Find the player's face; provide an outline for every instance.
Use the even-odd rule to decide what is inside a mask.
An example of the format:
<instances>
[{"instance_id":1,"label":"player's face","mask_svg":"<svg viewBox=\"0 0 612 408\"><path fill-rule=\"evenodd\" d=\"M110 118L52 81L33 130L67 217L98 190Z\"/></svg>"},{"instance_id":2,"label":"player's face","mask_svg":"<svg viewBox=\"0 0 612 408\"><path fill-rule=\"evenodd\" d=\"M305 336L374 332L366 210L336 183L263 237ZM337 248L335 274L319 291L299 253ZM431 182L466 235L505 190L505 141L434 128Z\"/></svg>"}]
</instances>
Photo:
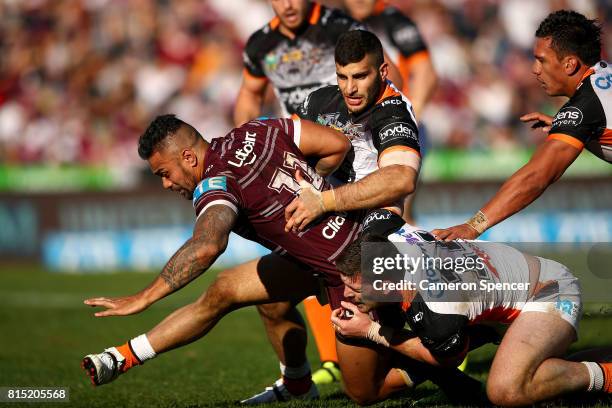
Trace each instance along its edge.
<instances>
[{"instance_id":1,"label":"player's face","mask_svg":"<svg viewBox=\"0 0 612 408\"><path fill-rule=\"evenodd\" d=\"M290 30L295 30L300 27L305 20L308 11L309 3L307 0L270 0L273 10L280 20L281 25Z\"/></svg>"},{"instance_id":2,"label":"player's face","mask_svg":"<svg viewBox=\"0 0 612 408\"><path fill-rule=\"evenodd\" d=\"M163 187L170 190L178 193L187 200L191 200L197 183L195 178L190 170L190 167L175 149L168 149L162 148L154 152L148 161L152 172L161 178Z\"/></svg>"},{"instance_id":3,"label":"player's face","mask_svg":"<svg viewBox=\"0 0 612 408\"><path fill-rule=\"evenodd\" d=\"M341 275L341 279L345 286L344 293L344 297L350 302L356 305L359 310L364 313L368 312L376 307L377 303L364 301L363 296L362 288L361 274L357 274L352 276Z\"/></svg>"},{"instance_id":4,"label":"player's face","mask_svg":"<svg viewBox=\"0 0 612 408\"><path fill-rule=\"evenodd\" d=\"M559 60L557 53L551 47L552 40L549 36L544 38L537 38L533 50L535 59L532 67L532 71L546 93L550 96L560 96L565 95L565 88L567 77L565 73L563 59Z\"/></svg>"},{"instance_id":5,"label":"player's face","mask_svg":"<svg viewBox=\"0 0 612 408\"><path fill-rule=\"evenodd\" d=\"M344 4L348 11L351 16L355 19L361 21L367 18L373 14L376 2L376 0L345 0Z\"/></svg>"},{"instance_id":6,"label":"player's face","mask_svg":"<svg viewBox=\"0 0 612 408\"><path fill-rule=\"evenodd\" d=\"M338 85L348 109L353 114L359 114L376 103L386 77L386 62L379 67L374 66L373 61L374 57L370 55L366 55L361 61L343 66L336 64L337 79Z\"/></svg>"}]
</instances>

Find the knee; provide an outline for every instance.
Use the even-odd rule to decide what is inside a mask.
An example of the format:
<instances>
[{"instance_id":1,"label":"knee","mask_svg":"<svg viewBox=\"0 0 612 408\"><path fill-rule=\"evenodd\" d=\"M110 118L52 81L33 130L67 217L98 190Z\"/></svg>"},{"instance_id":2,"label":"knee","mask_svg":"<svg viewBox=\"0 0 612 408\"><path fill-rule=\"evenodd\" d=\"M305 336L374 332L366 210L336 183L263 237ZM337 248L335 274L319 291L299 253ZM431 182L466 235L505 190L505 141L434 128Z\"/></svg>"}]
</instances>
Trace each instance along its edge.
<instances>
[{"instance_id":1,"label":"knee","mask_svg":"<svg viewBox=\"0 0 612 408\"><path fill-rule=\"evenodd\" d=\"M486 389L488 399L492 404L502 406L520 406L530 404L529 399L526 393L526 386L518 379L504 379L488 378Z\"/></svg>"},{"instance_id":2,"label":"knee","mask_svg":"<svg viewBox=\"0 0 612 408\"><path fill-rule=\"evenodd\" d=\"M380 399L377 394L360 391L350 392L347 389L346 393L352 401L361 406L365 406L373 404L380 401Z\"/></svg>"},{"instance_id":3,"label":"knee","mask_svg":"<svg viewBox=\"0 0 612 408\"><path fill-rule=\"evenodd\" d=\"M257 309L262 319L266 322L272 323L284 321L286 320L286 317L292 307L288 302L283 302L279 303L273 303L257 305Z\"/></svg>"},{"instance_id":4,"label":"knee","mask_svg":"<svg viewBox=\"0 0 612 408\"><path fill-rule=\"evenodd\" d=\"M236 293L229 279L220 274L215 280L199 298L195 303L196 311L209 312L213 311L223 313L227 312L237 305Z\"/></svg>"},{"instance_id":5,"label":"knee","mask_svg":"<svg viewBox=\"0 0 612 408\"><path fill-rule=\"evenodd\" d=\"M347 395L352 401L361 406L365 406L373 404L381 400L378 390L373 387L364 387L363 384L356 386L352 386L346 383L344 385L344 390Z\"/></svg>"}]
</instances>

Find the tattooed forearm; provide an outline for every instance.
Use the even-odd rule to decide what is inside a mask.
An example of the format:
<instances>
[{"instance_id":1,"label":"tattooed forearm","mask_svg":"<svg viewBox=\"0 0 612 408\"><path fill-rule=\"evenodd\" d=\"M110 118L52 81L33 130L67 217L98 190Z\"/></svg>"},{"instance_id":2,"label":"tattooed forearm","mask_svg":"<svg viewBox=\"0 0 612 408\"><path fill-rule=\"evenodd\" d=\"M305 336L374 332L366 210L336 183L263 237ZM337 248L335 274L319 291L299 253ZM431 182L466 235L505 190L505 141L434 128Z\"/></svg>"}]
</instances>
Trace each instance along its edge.
<instances>
[{"instance_id":1,"label":"tattooed forearm","mask_svg":"<svg viewBox=\"0 0 612 408\"><path fill-rule=\"evenodd\" d=\"M196 223L193 237L186 242L172 257L161 272L160 276L172 291L178 290L205 272L225 249L230 231L234 224L237 215L230 208L224 205L215 205L206 210Z\"/></svg>"}]
</instances>

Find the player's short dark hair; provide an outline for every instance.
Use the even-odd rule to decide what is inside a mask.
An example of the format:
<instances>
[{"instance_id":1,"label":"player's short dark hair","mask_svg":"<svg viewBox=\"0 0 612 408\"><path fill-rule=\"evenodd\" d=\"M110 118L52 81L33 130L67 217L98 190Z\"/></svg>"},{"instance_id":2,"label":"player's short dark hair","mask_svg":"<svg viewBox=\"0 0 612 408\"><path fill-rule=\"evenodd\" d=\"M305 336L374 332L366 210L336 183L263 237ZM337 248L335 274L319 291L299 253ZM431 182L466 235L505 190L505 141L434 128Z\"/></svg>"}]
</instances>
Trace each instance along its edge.
<instances>
[{"instance_id":1,"label":"player's short dark hair","mask_svg":"<svg viewBox=\"0 0 612 408\"><path fill-rule=\"evenodd\" d=\"M385 238L377 234L364 233L349 245L344 250L335 261L336 267L342 275L349 276L356 276L361 275L362 243L384 242L388 243L389 241Z\"/></svg>"},{"instance_id":2,"label":"player's short dark hair","mask_svg":"<svg viewBox=\"0 0 612 408\"><path fill-rule=\"evenodd\" d=\"M345 66L351 63L355 63L360 61L367 55L372 55L377 68L381 66L384 61L384 57L382 45L376 35L368 31L362 30L352 30L342 34L337 41L335 49L335 62L341 66Z\"/></svg>"},{"instance_id":3,"label":"player's short dark hair","mask_svg":"<svg viewBox=\"0 0 612 408\"><path fill-rule=\"evenodd\" d=\"M158 115L149 125L145 132L140 136L138 144L138 155L144 160L148 160L151 156L160 146L166 139L169 136L176 133L179 128L184 125L189 126L188 124L177 118L175 114Z\"/></svg>"},{"instance_id":4,"label":"player's short dark hair","mask_svg":"<svg viewBox=\"0 0 612 408\"><path fill-rule=\"evenodd\" d=\"M574 11L568 10L559 10L548 15L540 24L536 32L536 37L540 38L551 37L551 47L557 54L559 58L564 57L570 54L576 55L582 62L590 66L595 65L601 58L601 28L596 20L589 20L583 15Z\"/></svg>"}]
</instances>

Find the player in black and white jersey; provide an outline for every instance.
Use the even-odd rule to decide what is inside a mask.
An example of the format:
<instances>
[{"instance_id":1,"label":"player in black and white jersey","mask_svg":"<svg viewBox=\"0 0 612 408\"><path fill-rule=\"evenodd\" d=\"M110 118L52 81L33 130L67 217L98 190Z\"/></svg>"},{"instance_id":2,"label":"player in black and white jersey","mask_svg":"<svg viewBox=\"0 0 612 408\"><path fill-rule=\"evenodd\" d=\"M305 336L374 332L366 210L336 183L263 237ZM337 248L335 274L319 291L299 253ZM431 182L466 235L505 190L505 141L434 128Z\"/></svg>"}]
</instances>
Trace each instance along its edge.
<instances>
[{"instance_id":1,"label":"player in black and white jersey","mask_svg":"<svg viewBox=\"0 0 612 408\"><path fill-rule=\"evenodd\" d=\"M299 112L301 117L343 132L351 142L352 148L338 170L329 178L332 185L342 186L322 195L320 206L306 191L285 211L288 217L287 230L301 231L312 221L328 211L386 207L401 215L403 207L402 202L385 202L381 197L390 196L390 191L401 189L401 198L413 190L420 166L420 149L417 124L410 103L387 78L387 65L382 58L381 43L374 34L363 30L357 30L344 34L339 41L335 55L338 85L325 87L313 92L304 103ZM401 170L401 174L390 174L392 169ZM359 180L360 185L345 185Z\"/></svg>"},{"instance_id":2,"label":"player in black and white jersey","mask_svg":"<svg viewBox=\"0 0 612 408\"><path fill-rule=\"evenodd\" d=\"M424 108L434 92L438 79L426 44L414 22L396 8L388 5L385 0L344 0L344 4L348 12L352 17L366 25L367 29L376 34L391 58L397 66L403 81L402 93L407 96L411 103L417 119L419 119ZM415 224L413 211L414 193L407 197L404 203L403 218L408 224ZM425 145L425 133L421 124L419 135L421 139L421 146Z\"/></svg>"},{"instance_id":3,"label":"player in black and white jersey","mask_svg":"<svg viewBox=\"0 0 612 408\"><path fill-rule=\"evenodd\" d=\"M339 10L328 8L320 4L304 0L271 0L271 5L276 15L274 19L261 29L252 34L247 43L243 55L244 64L243 81L236 104L234 114L234 121L237 126L259 116L268 83L271 83L282 108L283 116L287 117L295 112L309 93L323 86L335 83L335 68L333 58L334 47L339 36L343 33L363 26Z\"/></svg>"},{"instance_id":4,"label":"player in black and white jersey","mask_svg":"<svg viewBox=\"0 0 612 408\"><path fill-rule=\"evenodd\" d=\"M612 349L608 347L597 351L599 362L575 362L560 358L577 338L578 323L582 307L580 286L577 280L565 266L554 261L525 254L509 246L496 243L470 241L434 242L432 234L405 224L396 216L395 226L388 223L389 229L377 222L371 229L366 221L362 237L348 246L336 263L345 284L345 297L349 300L333 313L332 320L339 334L346 339L366 339L422 362L436 366L451 366L459 363L475 341L482 342L485 337L500 344L492 364L487 382L487 396L493 404L506 406L529 405L568 393L588 391L612 393ZM373 321L368 313L391 303L401 303L410 330L390 328Z\"/></svg>"},{"instance_id":5,"label":"player in black and white jersey","mask_svg":"<svg viewBox=\"0 0 612 408\"><path fill-rule=\"evenodd\" d=\"M525 115L520 119L526 122L535 121L534 127L543 127L550 132L545 142L539 146L530 161L509 178L493 198L466 223L445 229L431 231L440 239L451 240L457 238L474 239L486 230L521 210L536 199L552 184L560 178L585 147L602 160L612 163L612 70L607 62L601 60L601 30L597 23L574 11L560 10L549 15L540 25L536 32L533 71L548 96L565 96L570 99L559 111L554 118L537 112Z\"/></svg>"}]
</instances>

